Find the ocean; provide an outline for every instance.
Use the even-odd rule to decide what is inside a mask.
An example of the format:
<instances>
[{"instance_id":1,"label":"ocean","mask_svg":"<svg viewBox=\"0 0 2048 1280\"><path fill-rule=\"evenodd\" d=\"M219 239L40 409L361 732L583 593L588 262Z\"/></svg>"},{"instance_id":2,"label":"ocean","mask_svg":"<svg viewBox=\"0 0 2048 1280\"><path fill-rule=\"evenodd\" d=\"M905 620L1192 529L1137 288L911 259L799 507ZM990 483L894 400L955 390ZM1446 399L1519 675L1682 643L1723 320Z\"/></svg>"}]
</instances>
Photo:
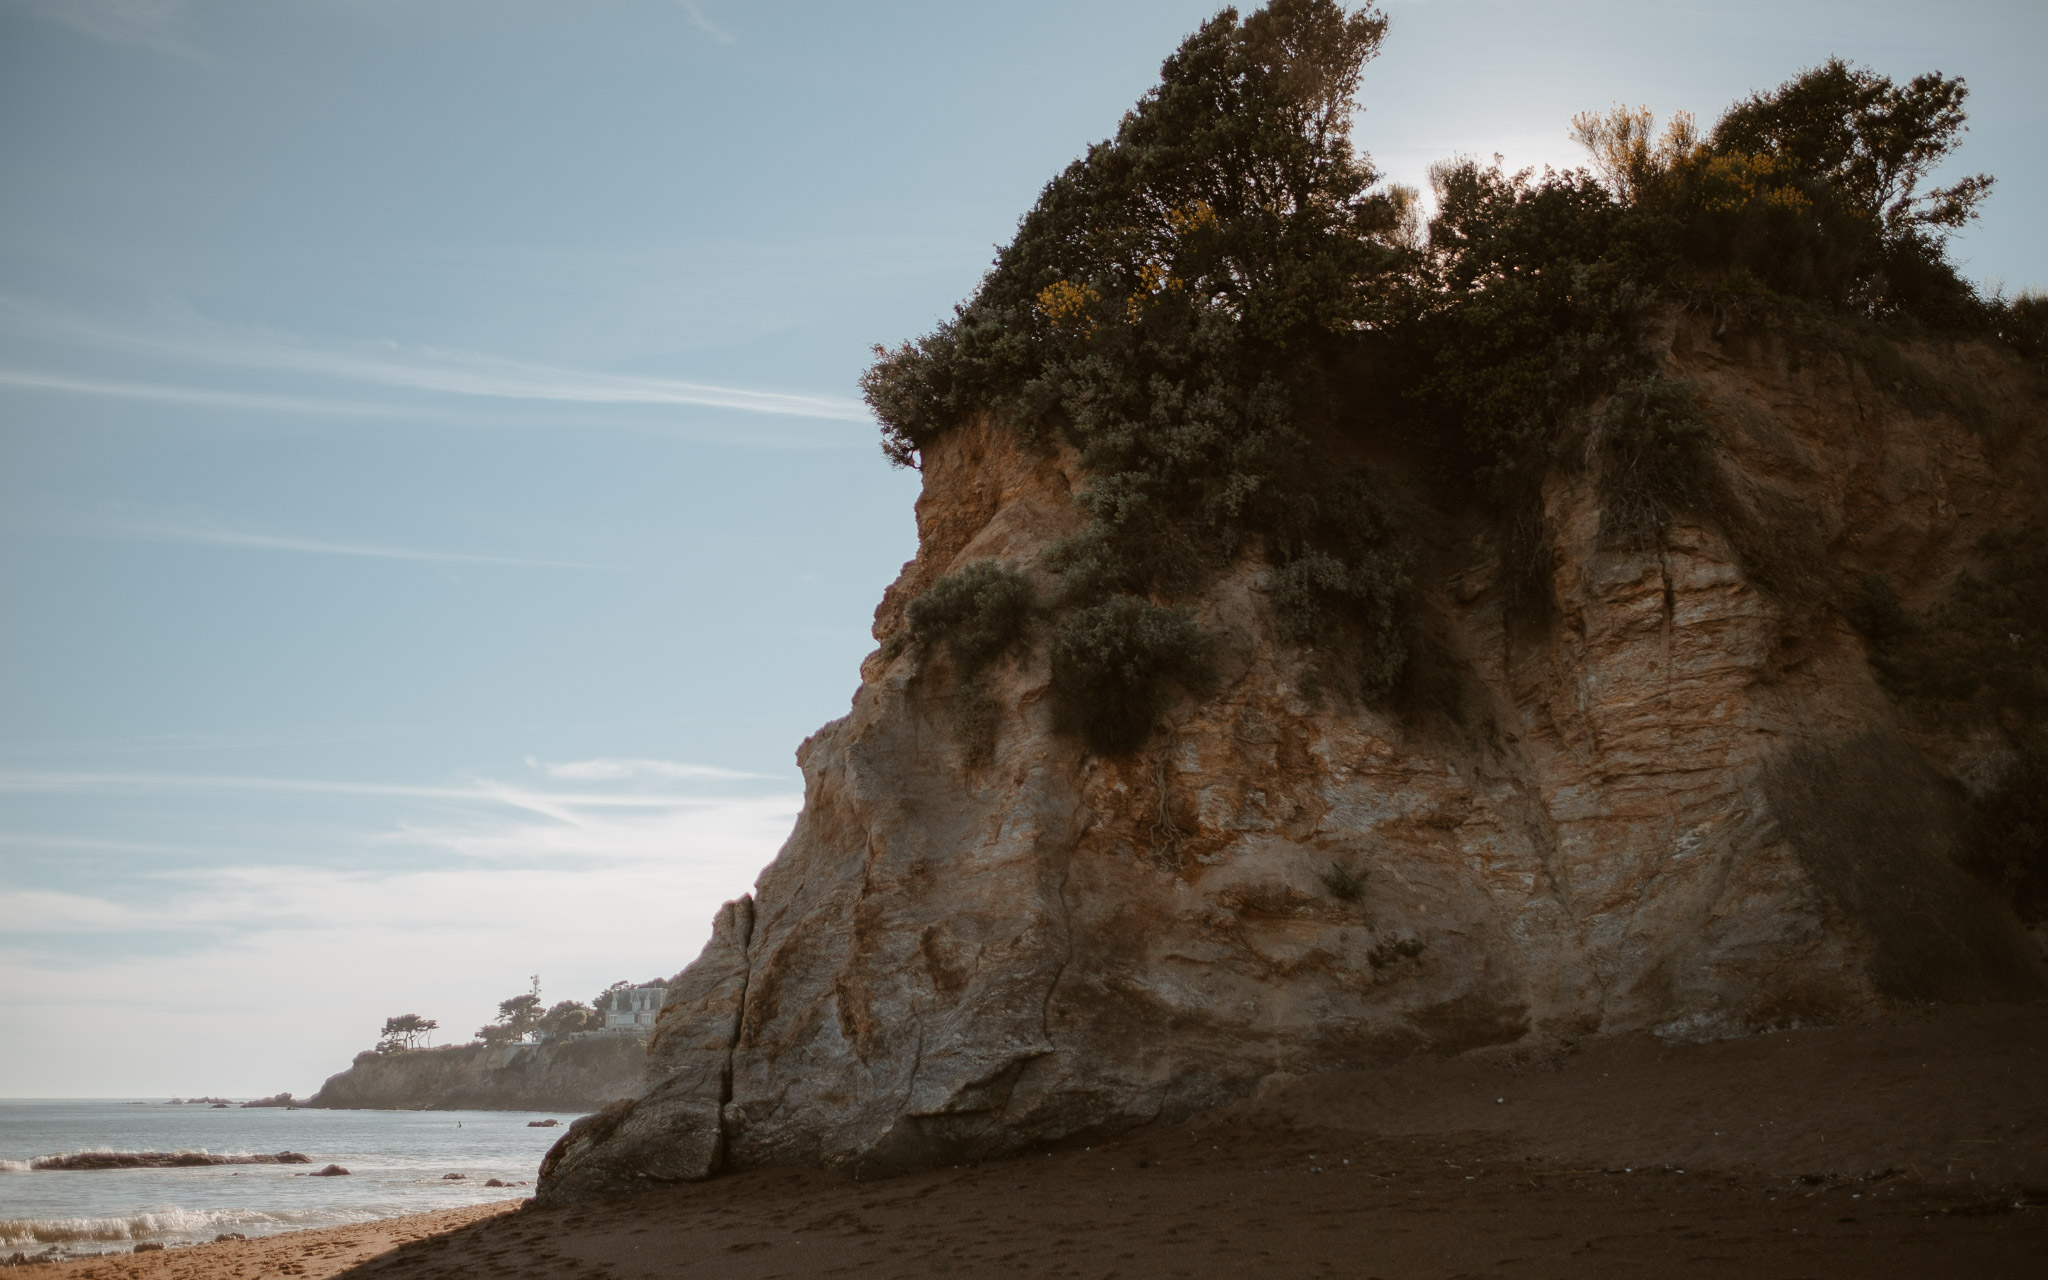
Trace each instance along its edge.
<instances>
[{"instance_id":1,"label":"ocean","mask_svg":"<svg viewBox=\"0 0 2048 1280\"><path fill-rule=\"evenodd\" d=\"M553 1118L565 1125L579 1113L471 1111L352 1111L216 1108L203 1104L170 1104L160 1099L139 1103L116 1100L0 1100L0 1261L19 1251L35 1256L55 1246L66 1256L129 1251L140 1241L173 1245L211 1240L226 1231L253 1237L530 1196L539 1161L565 1128L530 1128L528 1121ZM219 1155L272 1154L288 1150L311 1158L305 1165L253 1164L160 1169L36 1170L29 1163L37 1157L92 1151L200 1151ZM350 1170L348 1177L303 1177L332 1162ZM513 1186L485 1187L492 1177Z\"/></svg>"}]
</instances>

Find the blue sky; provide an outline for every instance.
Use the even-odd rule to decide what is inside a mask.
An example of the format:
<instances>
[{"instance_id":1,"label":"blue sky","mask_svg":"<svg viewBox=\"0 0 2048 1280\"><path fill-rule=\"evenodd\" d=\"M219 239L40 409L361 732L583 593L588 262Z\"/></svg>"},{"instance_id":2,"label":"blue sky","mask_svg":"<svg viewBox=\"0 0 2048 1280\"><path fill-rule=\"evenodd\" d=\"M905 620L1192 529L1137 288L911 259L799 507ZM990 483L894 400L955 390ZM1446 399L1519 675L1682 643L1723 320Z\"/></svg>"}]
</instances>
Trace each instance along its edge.
<instances>
[{"instance_id":1,"label":"blue sky","mask_svg":"<svg viewBox=\"0 0 2048 1280\"><path fill-rule=\"evenodd\" d=\"M854 388L870 344L914 336L964 295L1046 178L1114 124L1209 3L743 3L727 0L0 0L0 1096L310 1091L397 1012L420 1012L465 1036L537 971L550 1001L681 968L701 946L713 906L746 889L785 835L801 798L795 744L846 708L878 595L913 549L914 476L886 467ZM1933 68L1970 78L1974 128L1958 166L2000 176L1985 216L1957 245L1972 278L2048 286L2039 144L2048 113L2037 70L2048 22L2038 4L1744 3L1683 6L1431 0L1390 5L1391 36L1365 77L1357 139L1397 181L1454 152L1569 165L1568 116L1621 101L1705 115L1835 52L1898 76Z\"/></svg>"}]
</instances>

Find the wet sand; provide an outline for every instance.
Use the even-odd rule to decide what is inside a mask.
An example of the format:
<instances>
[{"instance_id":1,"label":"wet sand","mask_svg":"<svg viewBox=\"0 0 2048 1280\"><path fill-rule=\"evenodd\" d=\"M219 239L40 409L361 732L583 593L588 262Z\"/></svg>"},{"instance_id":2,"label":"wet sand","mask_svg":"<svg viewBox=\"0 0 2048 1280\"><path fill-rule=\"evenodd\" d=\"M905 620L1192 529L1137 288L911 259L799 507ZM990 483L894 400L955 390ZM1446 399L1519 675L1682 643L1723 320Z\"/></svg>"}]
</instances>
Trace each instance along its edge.
<instances>
[{"instance_id":1,"label":"wet sand","mask_svg":"<svg viewBox=\"0 0 2048 1280\"><path fill-rule=\"evenodd\" d=\"M379 1280L494 1276L691 1277L1021 1275L1148 1277L1245 1275L1386 1277L1515 1276L2003 1277L2048 1275L2048 1005L1912 1011L1869 1026L1802 1031L1682 1048L1635 1036L1550 1055L1423 1062L1343 1076L1269 1080L1256 1097L1218 1113L1112 1141L867 1183L816 1170L759 1170L607 1204L550 1210L494 1205L344 1229L22 1269L11 1276L258 1278L281 1275Z\"/></svg>"}]
</instances>

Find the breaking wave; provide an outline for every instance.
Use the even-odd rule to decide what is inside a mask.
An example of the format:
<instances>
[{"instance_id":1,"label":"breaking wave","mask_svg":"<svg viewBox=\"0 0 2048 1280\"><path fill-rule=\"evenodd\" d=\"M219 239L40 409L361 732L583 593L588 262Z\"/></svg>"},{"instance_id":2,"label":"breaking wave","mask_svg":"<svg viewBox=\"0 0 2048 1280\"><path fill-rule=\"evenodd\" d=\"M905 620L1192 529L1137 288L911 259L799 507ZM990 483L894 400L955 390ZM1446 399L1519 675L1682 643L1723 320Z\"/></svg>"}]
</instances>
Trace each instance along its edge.
<instances>
[{"instance_id":1,"label":"breaking wave","mask_svg":"<svg viewBox=\"0 0 2048 1280\"><path fill-rule=\"evenodd\" d=\"M221 1231L238 1230L248 1234L266 1234L342 1223L375 1216L327 1209L294 1212L245 1209L188 1210L172 1208L121 1216L104 1217L0 1219L0 1247L20 1248L24 1246L117 1244L126 1242L204 1240Z\"/></svg>"},{"instance_id":2,"label":"breaking wave","mask_svg":"<svg viewBox=\"0 0 2048 1280\"><path fill-rule=\"evenodd\" d=\"M113 1151L102 1148L34 1157L28 1163L31 1170L71 1171L117 1169L153 1169L265 1164L304 1164L312 1162L309 1156L289 1151L274 1153L212 1153L203 1149L182 1149L175 1151Z\"/></svg>"}]
</instances>

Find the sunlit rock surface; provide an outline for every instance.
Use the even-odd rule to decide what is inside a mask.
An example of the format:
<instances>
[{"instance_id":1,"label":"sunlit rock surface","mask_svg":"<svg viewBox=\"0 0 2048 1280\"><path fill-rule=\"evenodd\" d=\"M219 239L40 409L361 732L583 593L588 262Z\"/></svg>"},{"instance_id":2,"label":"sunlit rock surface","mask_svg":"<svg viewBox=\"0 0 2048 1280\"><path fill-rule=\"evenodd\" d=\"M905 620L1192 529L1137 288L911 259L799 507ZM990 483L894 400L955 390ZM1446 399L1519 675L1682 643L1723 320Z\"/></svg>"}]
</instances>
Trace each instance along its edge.
<instances>
[{"instance_id":1,"label":"sunlit rock surface","mask_svg":"<svg viewBox=\"0 0 2048 1280\"><path fill-rule=\"evenodd\" d=\"M1671 320L1667 372L1701 388L1731 509L1674 530L1661 550L1632 550L1604 537L1592 467L1561 468L1546 488L1555 611L1537 622L1511 622L1486 526L1446 516L1424 563L1425 609L1447 673L1425 705L1384 711L1302 695L1303 655L1278 642L1255 559L1219 577L1198 607L1216 646L1217 681L1131 758L1101 759L1051 727L1044 642L989 677L1002 716L992 760L970 767L944 666L887 646L866 660L851 712L802 744L807 806L752 897L726 906L704 954L673 988L648 1057L646 1094L577 1123L543 1166L541 1200L555 1203L756 1165L804 1163L878 1171L970 1159L1173 1117L1241 1095L1263 1077L1644 1029L1687 1040L1870 1015L1897 1001L2019 999L2043 993L2041 963L2008 913L1951 864L1964 779L1985 765L1989 734L1909 732L1817 583L1882 570L1917 607L1960 571L1983 532L2015 522L2040 493L2043 416L2023 376L1990 349L1962 346L1915 353L1973 389L1976 421L1915 409L1820 343L1717 337L1706 320ZM918 552L877 610L877 639L900 632L907 603L942 574L989 556L1036 574L1043 549L1079 525L1072 457L1020 449L1000 429L974 423L927 453Z\"/></svg>"}]
</instances>

